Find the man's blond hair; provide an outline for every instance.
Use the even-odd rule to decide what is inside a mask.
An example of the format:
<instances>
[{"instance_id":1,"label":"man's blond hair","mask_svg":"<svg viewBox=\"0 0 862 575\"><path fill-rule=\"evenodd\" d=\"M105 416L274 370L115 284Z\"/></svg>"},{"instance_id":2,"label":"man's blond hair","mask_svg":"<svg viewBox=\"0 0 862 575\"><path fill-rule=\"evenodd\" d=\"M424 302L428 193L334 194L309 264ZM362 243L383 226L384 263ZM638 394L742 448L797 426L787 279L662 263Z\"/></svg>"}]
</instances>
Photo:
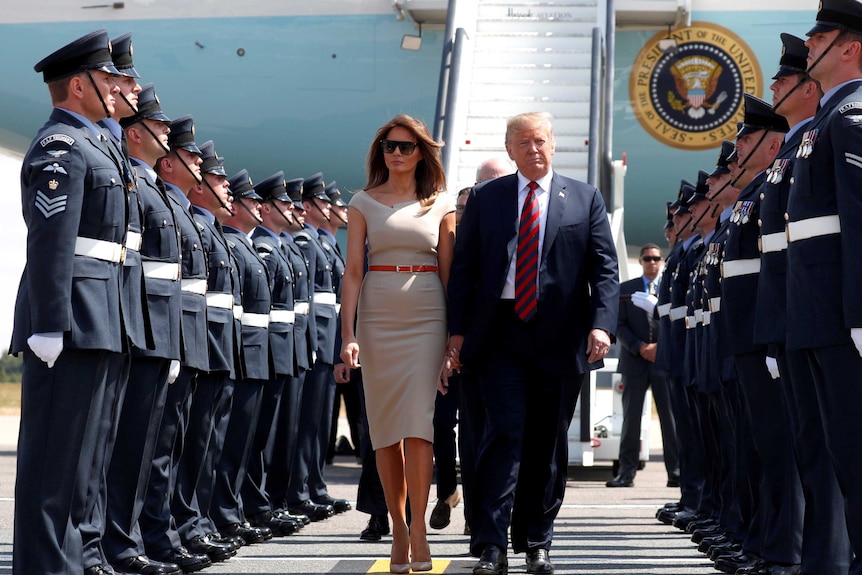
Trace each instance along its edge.
<instances>
[{"instance_id":1,"label":"man's blond hair","mask_svg":"<svg viewBox=\"0 0 862 575\"><path fill-rule=\"evenodd\" d=\"M550 137L553 141L553 117L550 113L544 112L529 112L510 117L507 121L507 126L505 138L505 143L508 145L513 134L517 132L523 131L540 127L546 128Z\"/></svg>"}]
</instances>

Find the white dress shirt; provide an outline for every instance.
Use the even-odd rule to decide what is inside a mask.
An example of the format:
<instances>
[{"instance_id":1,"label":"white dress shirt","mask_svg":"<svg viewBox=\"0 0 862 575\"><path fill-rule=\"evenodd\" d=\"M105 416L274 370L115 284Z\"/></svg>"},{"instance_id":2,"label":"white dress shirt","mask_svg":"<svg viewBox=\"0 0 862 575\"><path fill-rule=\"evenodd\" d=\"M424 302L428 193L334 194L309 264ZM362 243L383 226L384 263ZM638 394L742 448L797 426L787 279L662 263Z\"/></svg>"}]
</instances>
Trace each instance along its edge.
<instances>
[{"instance_id":1,"label":"white dress shirt","mask_svg":"<svg viewBox=\"0 0 862 575\"><path fill-rule=\"evenodd\" d=\"M538 238L539 260L539 270L541 266L541 256L543 248L550 194L549 191L554 171L550 170L544 177L536 181L539 187L534 191L539 207L539 234ZM515 299L515 282L517 251L517 243L512 253L505 282L500 299ZM519 226L521 213L528 193L528 186L531 181L517 171L518 191L518 203L516 227ZM539 274L537 273L536 281L538 296Z\"/></svg>"}]
</instances>

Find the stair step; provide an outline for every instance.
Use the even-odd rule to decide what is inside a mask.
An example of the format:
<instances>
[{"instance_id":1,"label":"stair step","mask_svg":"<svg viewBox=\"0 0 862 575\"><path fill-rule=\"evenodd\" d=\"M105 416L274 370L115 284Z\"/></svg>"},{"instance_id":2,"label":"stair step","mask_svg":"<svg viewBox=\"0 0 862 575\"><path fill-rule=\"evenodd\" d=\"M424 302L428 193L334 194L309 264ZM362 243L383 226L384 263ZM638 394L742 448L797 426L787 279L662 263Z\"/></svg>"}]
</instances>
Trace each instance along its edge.
<instances>
[{"instance_id":1,"label":"stair step","mask_svg":"<svg viewBox=\"0 0 862 575\"><path fill-rule=\"evenodd\" d=\"M531 112L542 111L549 113L555 117L575 116L580 117L589 113L589 101L582 102L538 101L531 100L521 101L495 101L484 100L480 101L470 101L469 106L469 115L486 115L510 117L518 114Z\"/></svg>"},{"instance_id":2,"label":"stair step","mask_svg":"<svg viewBox=\"0 0 862 575\"><path fill-rule=\"evenodd\" d=\"M548 8L558 9L572 7L596 6L596 0L574 0L546 1L538 0L534 1L514 0L478 0L478 6L508 6L520 8L543 9L550 9Z\"/></svg>"},{"instance_id":3,"label":"stair step","mask_svg":"<svg viewBox=\"0 0 862 575\"><path fill-rule=\"evenodd\" d=\"M504 149L505 133L500 133L467 133L464 138L462 149L468 147L471 149ZM587 138L582 134L563 134L555 132L556 147L558 151L563 150L574 150L579 151L587 146ZM467 140L471 143L466 144Z\"/></svg>"},{"instance_id":4,"label":"stair step","mask_svg":"<svg viewBox=\"0 0 862 575\"><path fill-rule=\"evenodd\" d=\"M479 83L474 82L471 88L470 100L494 100L503 99L507 100L528 98L537 101L573 100L579 102L589 100L590 94L590 83L572 84L550 84L528 83L521 84Z\"/></svg>"},{"instance_id":5,"label":"stair step","mask_svg":"<svg viewBox=\"0 0 862 575\"><path fill-rule=\"evenodd\" d=\"M498 51L475 51L473 59L473 67L482 67L486 66L497 67L504 63L508 69L513 66L536 67L589 67L591 60L591 55L587 53L545 52L538 53L534 52L516 52L502 53Z\"/></svg>"},{"instance_id":6,"label":"stair step","mask_svg":"<svg viewBox=\"0 0 862 575\"><path fill-rule=\"evenodd\" d=\"M496 82L504 78L512 83L536 83L544 85L549 84L589 84L591 80L591 67L574 68L548 67L526 67L500 66L499 67L473 68L473 84L478 85Z\"/></svg>"},{"instance_id":7,"label":"stair step","mask_svg":"<svg viewBox=\"0 0 862 575\"><path fill-rule=\"evenodd\" d=\"M539 52L590 53L592 45L592 36L575 35L533 34L511 35L482 34L484 35L477 35L474 46L475 51L517 52L522 51Z\"/></svg>"},{"instance_id":8,"label":"stair step","mask_svg":"<svg viewBox=\"0 0 862 575\"><path fill-rule=\"evenodd\" d=\"M505 4L480 4L478 8L478 19L483 20L491 19L502 20L561 21L595 21L597 8L595 4L538 6Z\"/></svg>"},{"instance_id":9,"label":"stair step","mask_svg":"<svg viewBox=\"0 0 862 575\"><path fill-rule=\"evenodd\" d=\"M472 116L467 118L466 129L466 134L500 134L500 142L504 141L505 128L508 116ZM555 118L554 123L554 130L556 135L565 134L588 134L589 130L588 110L583 117L565 117Z\"/></svg>"},{"instance_id":10,"label":"stair step","mask_svg":"<svg viewBox=\"0 0 862 575\"><path fill-rule=\"evenodd\" d=\"M577 35L591 35L596 24L594 19L579 21L560 21L530 20L526 19L520 20L492 20L478 20L476 24L476 33L501 34L526 33L543 34L547 33Z\"/></svg>"}]
</instances>

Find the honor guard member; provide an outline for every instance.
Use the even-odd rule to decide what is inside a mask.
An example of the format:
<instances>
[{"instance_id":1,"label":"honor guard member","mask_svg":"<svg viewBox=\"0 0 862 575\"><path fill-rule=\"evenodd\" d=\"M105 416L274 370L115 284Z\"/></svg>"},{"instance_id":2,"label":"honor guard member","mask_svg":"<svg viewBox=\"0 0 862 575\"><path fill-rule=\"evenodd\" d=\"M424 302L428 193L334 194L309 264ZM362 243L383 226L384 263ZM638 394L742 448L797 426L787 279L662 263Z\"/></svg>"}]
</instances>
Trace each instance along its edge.
<instances>
[{"instance_id":1,"label":"honor guard member","mask_svg":"<svg viewBox=\"0 0 862 575\"><path fill-rule=\"evenodd\" d=\"M805 500L801 560L802 573L847 574L852 557L843 510L843 499L827 447L814 379L805 355L786 350L786 335L787 243L785 214L791 185L793 165L797 151L822 95L818 82L807 74L808 49L801 38L782 33L782 52L778 71L771 86L774 111L787 119L790 129L775 160L769 169L760 194L760 236L761 268L755 312L754 341L768 346L767 362L771 373L781 377L792 421L800 477Z\"/></svg>"},{"instance_id":2,"label":"honor guard member","mask_svg":"<svg viewBox=\"0 0 862 575\"><path fill-rule=\"evenodd\" d=\"M862 54L862 4L848 0L824 0L817 13L815 26L808 32L808 71L824 91L819 110L804 132L795 159L787 211L788 257L787 350L798 350L807 357L815 380L820 413L824 414L827 445L843 492L845 516L854 557L848 573L862 574L862 443L858 440L862 432L862 384L862 300L858 296L858 287L862 281L862 267L859 256L862 239L862 210L859 191L862 187L862 112L862 70L859 65Z\"/></svg>"},{"instance_id":3,"label":"honor guard member","mask_svg":"<svg viewBox=\"0 0 862 575\"><path fill-rule=\"evenodd\" d=\"M238 271L219 223L232 214L226 174L211 140L199 145L201 152L201 182L194 185L189 195L194 220L200 230L203 249L207 256L208 274L206 293L209 367L199 372L185 429L183 451L178 465L176 486L171 503L171 509L183 546L163 553L166 559L172 557L182 566L184 562L193 567L189 554L215 562L224 561L236 552L230 543L214 541L210 534L216 530L206 517L205 511L211 502L214 480L214 461L218 460L224 439L216 430L217 422L229 413L234 381L240 359L239 338L234 327L234 287L239 281Z\"/></svg>"},{"instance_id":4,"label":"honor guard member","mask_svg":"<svg viewBox=\"0 0 862 575\"><path fill-rule=\"evenodd\" d=\"M678 263L672 275L669 288L670 301L662 304L668 312L669 328L665 341L668 352L668 369L672 403L679 441L680 463L680 477L682 496L678 508L670 507L667 512L660 512L656 517L664 523L672 524L677 515L684 513L686 518L694 514L699 503L703 477L702 455L694 446L695 429L685 390L685 323L686 313L685 298L690 272L702 239L693 232L693 219L686 200L694 194L694 186L686 180L681 180L674 220L678 232L679 256Z\"/></svg>"},{"instance_id":5,"label":"honor guard member","mask_svg":"<svg viewBox=\"0 0 862 575\"><path fill-rule=\"evenodd\" d=\"M336 237L339 229L346 229L348 222L348 209L342 198L335 180L326 183L325 192L330 202L330 218L318 229L321 240L328 243L332 249L333 281L337 298L336 310L340 313L341 291L341 283L344 272L344 258ZM325 463L331 463L335 454L335 447L337 436L337 424L343 397L349 425L351 440L358 455L358 420L360 407L359 402L358 389L355 383L348 382L341 384L334 385L333 414L331 422L328 442L326 446ZM340 339L336 344L335 348L340 350Z\"/></svg>"},{"instance_id":6,"label":"honor guard member","mask_svg":"<svg viewBox=\"0 0 862 575\"><path fill-rule=\"evenodd\" d=\"M152 84L148 84L137 96L137 112L120 120L128 148L130 165L136 178L136 194L142 211L140 253L150 325L159 327L153 333L154 348L150 350L133 348L129 381L122 406L116 443L107 475L108 491L106 526L102 546L109 562L117 566L131 561L137 565L151 564L135 559L147 555L137 522L145 501L148 478L169 386L177 377L180 370L180 322L181 306L179 244L174 214L163 183L152 169L167 147L170 120L162 111ZM115 64L122 69L124 61L115 54Z\"/></svg>"},{"instance_id":7,"label":"honor guard member","mask_svg":"<svg viewBox=\"0 0 862 575\"><path fill-rule=\"evenodd\" d=\"M736 147L739 165L744 171L735 183L741 190L731 213L721 268L722 321L727 332L728 352L733 355L743 401L750 420L750 435L755 451L755 461L750 461L749 470L759 470L752 482L759 516L759 546L748 546L745 542L741 553L716 560L717 569L727 572L733 567L746 573L790 573L800 563L802 498L795 460L789 414L784 395L772 380L766 366L766 347L754 342L754 316L760 261L758 248L760 188L788 130L787 120L773 112L771 104L745 93L745 114L742 128L737 134Z\"/></svg>"},{"instance_id":8,"label":"honor guard member","mask_svg":"<svg viewBox=\"0 0 862 575\"><path fill-rule=\"evenodd\" d=\"M156 162L156 172L164 183L168 199L173 210L180 243L181 335L181 364L179 376L169 387L151 468L145 505L140 518L141 531L148 556L163 556L182 546L171 512L170 503L176 483L177 469L183 447L183 437L198 372L209 369L207 341L207 262L199 227L193 218L188 193L200 180L200 151L194 140L194 122L192 116L184 116L169 123L168 152Z\"/></svg>"},{"instance_id":9,"label":"honor guard member","mask_svg":"<svg viewBox=\"0 0 862 575\"><path fill-rule=\"evenodd\" d=\"M262 199L260 210L262 222L251 234L255 249L268 268L272 298L269 327L271 370L270 377L264 385L262 406L253 440L247 476L243 484L242 497L244 511L251 525L270 527L274 536L287 536L298 530L302 524L299 520L282 517L274 513L268 493L272 483L268 478L273 458L279 413L284 409L295 409L300 397L285 394L286 382L295 375L294 339L294 270L282 249L280 236L290 224L290 201L283 172L278 172L255 185L255 190Z\"/></svg>"},{"instance_id":10,"label":"honor guard member","mask_svg":"<svg viewBox=\"0 0 862 575\"><path fill-rule=\"evenodd\" d=\"M707 177L708 197L717 219L716 226L704 241L705 247L701 270L703 289L701 305L704 329L701 357L703 391L708 397L707 411L714 422L712 438L717 450L713 453L712 482L715 487L719 506L712 518L718 522L699 527L700 550L707 552L711 546L719 544L737 545L744 540L752 503L748 497L744 506L738 502L740 492L746 494L750 492L747 462L743 452L737 450L737 421L745 416L740 408L738 387L732 360L727 351L729 346L721 317L720 268L727 228L732 207L740 190L733 187L730 166L735 150L733 142L723 141L716 167ZM746 521L742 520L740 510L743 506L747 510Z\"/></svg>"},{"instance_id":11,"label":"honor guard member","mask_svg":"<svg viewBox=\"0 0 862 575\"><path fill-rule=\"evenodd\" d=\"M243 377L235 382L233 401L222 454L216 465L216 482L209 511L202 509L213 521L222 535L242 537L248 544L262 542L272 537L272 531L266 527L251 527L246 520L241 499L241 490L246 477L253 439L261 409L265 382L269 380L271 359L269 341L269 328L271 305L270 279L266 265L255 250L250 235L260 221L260 197L256 192L246 170L242 170L229 179L233 202L233 215L225 221L223 228L230 248L237 262L242 289L242 331Z\"/></svg>"},{"instance_id":12,"label":"honor guard member","mask_svg":"<svg viewBox=\"0 0 862 575\"><path fill-rule=\"evenodd\" d=\"M122 175L127 197L126 251L122 269L120 294L123 313L123 323L129 347L151 348L153 344L146 306L139 250L141 238L141 212L136 189L119 119L134 114L141 88L136 79L138 75L132 63L131 52L131 34L125 34L111 41L113 63L119 74L115 79L120 89L110 115L99 122L108 150ZM105 478L117 436L117 427L129 377L129 355L125 354L126 361L118 365L116 374L109 376L116 384L107 388L102 407L98 436L104 439L104 449L97 453L94 462L81 465L79 485L87 484L87 514L79 524L73 518L72 525L80 531L84 542L84 566L88 568L108 564L100 542L105 529L105 509L108 495Z\"/></svg>"},{"instance_id":13,"label":"honor guard member","mask_svg":"<svg viewBox=\"0 0 862 575\"><path fill-rule=\"evenodd\" d=\"M295 402L283 401L280 410L271 468L267 478L267 492L270 498L273 510L279 516L298 519L303 524L310 522L306 515L290 515L287 510L288 483L295 456L304 384L307 374L313 366L313 352L316 340L315 322L309 320L310 298L314 288L308 262L291 235L304 229L305 213L301 199L303 178L286 180L285 186L290 202L286 216L289 222L280 235L281 248L293 271L294 326L294 376L287 379L282 397L295 398Z\"/></svg>"},{"instance_id":14,"label":"honor guard member","mask_svg":"<svg viewBox=\"0 0 862 575\"><path fill-rule=\"evenodd\" d=\"M120 284L127 220L125 181L98 122L114 112L118 90L107 32L100 30L77 39L48 56L34 66L47 84L54 108L24 157L21 176L22 210L27 229L27 261L19 287L10 353L23 353L23 398L18 450L13 552L13 574L84 573L82 533L76 528L88 514L88 485L78 480L97 463L97 453L105 453L105 436L99 436L101 412L107 389L116 386L127 352ZM85 571L89 574L105 572L100 564Z\"/></svg>"},{"instance_id":15,"label":"honor guard member","mask_svg":"<svg viewBox=\"0 0 862 575\"><path fill-rule=\"evenodd\" d=\"M304 229L294 234L294 240L309 263L309 269L314 285L311 310L316 334L313 366L304 383L296 453L287 495L288 510L291 514L307 516L313 521L325 519L335 514L332 504L314 501L316 487L323 482L323 465L330 427L331 408L333 395L329 394L330 382L333 363L337 317L336 308L336 296L333 284L332 265L328 253L332 247L323 243L317 230L330 216L330 204L321 172L317 173L303 181L302 200L305 211Z\"/></svg>"}]
</instances>

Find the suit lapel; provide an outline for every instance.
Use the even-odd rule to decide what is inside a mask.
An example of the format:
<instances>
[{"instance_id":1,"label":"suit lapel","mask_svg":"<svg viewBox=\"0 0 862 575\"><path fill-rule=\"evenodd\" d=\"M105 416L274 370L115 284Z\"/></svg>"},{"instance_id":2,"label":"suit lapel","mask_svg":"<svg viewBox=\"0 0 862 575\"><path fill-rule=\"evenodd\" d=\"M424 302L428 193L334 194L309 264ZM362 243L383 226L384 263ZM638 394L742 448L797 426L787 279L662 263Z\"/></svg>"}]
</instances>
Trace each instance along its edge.
<instances>
[{"instance_id":1,"label":"suit lapel","mask_svg":"<svg viewBox=\"0 0 862 575\"><path fill-rule=\"evenodd\" d=\"M547 255L559 229L565 209L568 193L564 184L554 172L551 183L551 189L548 190L549 196L546 224L540 266L544 263Z\"/></svg>"},{"instance_id":2,"label":"suit lapel","mask_svg":"<svg viewBox=\"0 0 862 575\"><path fill-rule=\"evenodd\" d=\"M503 272L504 277L507 272L509 263L517 249L517 240L520 215L518 209L518 180L517 175L505 176L511 179L511 184L504 187L501 193L505 196L500 203L501 208L504 212L500 221L509 228L504 230L504 236L506 240L507 255L505 268Z\"/></svg>"}]
</instances>

